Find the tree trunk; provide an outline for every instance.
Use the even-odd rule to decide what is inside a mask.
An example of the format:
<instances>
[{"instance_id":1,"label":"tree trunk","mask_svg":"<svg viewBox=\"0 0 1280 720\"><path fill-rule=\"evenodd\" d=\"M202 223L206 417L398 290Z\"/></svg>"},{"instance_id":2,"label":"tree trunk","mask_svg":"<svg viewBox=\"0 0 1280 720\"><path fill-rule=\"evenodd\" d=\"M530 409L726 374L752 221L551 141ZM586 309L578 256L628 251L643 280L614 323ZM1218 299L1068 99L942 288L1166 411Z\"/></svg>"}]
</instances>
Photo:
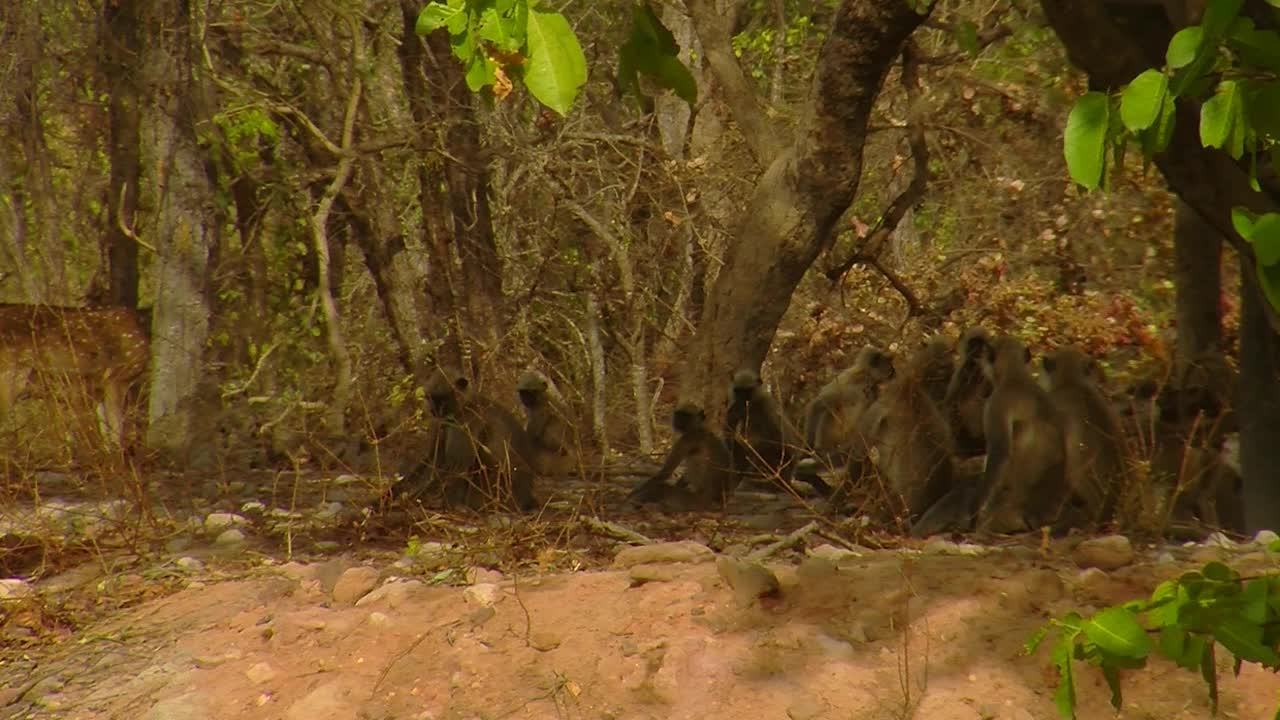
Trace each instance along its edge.
<instances>
[{"instance_id":1,"label":"tree trunk","mask_svg":"<svg viewBox=\"0 0 1280 720\"><path fill-rule=\"evenodd\" d=\"M99 32L100 59L109 94L110 137L108 154L111 172L107 200L107 226L104 239L109 267L109 304L136 307L138 302L138 247L130 233L136 217L140 174L139 123L140 94L137 81L137 66L142 46L138 42L140 19L136 0L121 0L105 4Z\"/></svg>"},{"instance_id":2,"label":"tree trunk","mask_svg":"<svg viewBox=\"0 0 1280 720\"><path fill-rule=\"evenodd\" d=\"M862 152L868 119L889 67L900 54L908 37L925 19L900 0L844 0L836 12L834 23L821 51L810 96L811 112L800 124L793 146L774 156L758 182L707 301L684 383L705 393L721 388L723 379L738 366L760 368L797 283L831 239L837 221L853 199L862 171ZM751 103L730 102L736 113Z\"/></svg>"},{"instance_id":3,"label":"tree trunk","mask_svg":"<svg viewBox=\"0 0 1280 720\"><path fill-rule=\"evenodd\" d=\"M1280 465L1280 338L1267 321L1265 305L1252 269L1246 267L1242 273L1242 311L1240 333L1240 372L1238 400L1240 431L1240 461L1244 487L1245 523L1250 534L1262 529L1280 531L1280 476L1276 473Z\"/></svg>"},{"instance_id":4,"label":"tree trunk","mask_svg":"<svg viewBox=\"0 0 1280 720\"><path fill-rule=\"evenodd\" d=\"M1177 340L1177 377L1181 377L1181 370L1188 361L1205 351L1220 345L1222 333L1221 322L1221 270L1222 238L1216 229L1204 222L1200 215L1180 200L1177 204L1174 233Z\"/></svg>"},{"instance_id":5,"label":"tree trunk","mask_svg":"<svg viewBox=\"0 0 1280 720\"><path fill-rule=\"evenodd\" d=\"M195 439L208 440L196 420L209 414L200 410L197 393L205 378L204 355L210 320L209 259L219 224L214 208L213 191L196 135L196 123L206 115L200 103L202 75L200 63L194 61L191 18L181 10L156 17L158 32L139 47L150 47L145 64L149 86L158 88L154 104L148 104L142 126L158 199L157 248L147 444L174 462L189 462Z\"/></svg>"},{"instance_id":6,"label":"tree trunk","mask_svg":"<svg viewBox=\"0 0 1280 720\"><path fill-rule=\"evenodd\" d=\"M471 323L467 339L479 341L482 346L482 357L486 363L498 349L505 325L502 321L502 265L497 251L489 202L489 162L482 152L480 128L474 105L478 100L466 85L464 69L451 54L448 35L438 30L427 38L431 65L442 86L435 88L433 101L445 111L436 118L445 125L444 140L447 156L442 158L452 223L452 237L461 262L468 313Z\"/></svg>"}]
</instances>

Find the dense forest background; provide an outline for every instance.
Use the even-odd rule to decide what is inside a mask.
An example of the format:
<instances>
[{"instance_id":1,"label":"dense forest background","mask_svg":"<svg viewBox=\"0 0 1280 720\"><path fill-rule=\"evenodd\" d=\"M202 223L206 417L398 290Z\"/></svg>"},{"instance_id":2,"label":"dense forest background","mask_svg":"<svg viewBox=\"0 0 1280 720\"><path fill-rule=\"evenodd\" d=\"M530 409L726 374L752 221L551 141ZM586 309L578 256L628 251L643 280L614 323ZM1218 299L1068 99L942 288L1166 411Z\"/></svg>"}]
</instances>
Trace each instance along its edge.
<instances>
[{"instance_id":1,"label":"dense forest background","mask_svg":"<svg viewBox=\"0 0 1280 720\"><path fill-rule=\"evenodd\" d=\"M1073 342L1104 359L1112 389L1173 372L1178 342L1177 272L1211 280L1199 304L1224 346L1234 355L1240 327L1239 267L1215 228L1177 200L1160 172L1135 160L1112 177L1110 193L1084 193L1068 178L1061 143L1068 110L1091 80L1073 67L1040 2L939 2L890 63L882 87L873 88L855 194L828 237L818 237L793 294L759 291L735 255L755 243L761 184L790 136L832 99L814 79L839 3L826 0L722 0L658 5L699 85L693 106L654 87L646 98L620 94L614 70L631 16L632 2L561 2L585 51L591 75L574 108L562 118L517 89L500 97L469 92L444 34L415 35L419 2L162 2L11 2L0 10L0 44L7 49L0 88L0 300L8 303L111 304L144 308L151 335L151 363L134 430L155 459L200 472L305 465L389 474L420 452L425 420L417 387L433 362L465 367L491 395L514 407L514 378L527 367L550 375L601 458L654 453L664 442L670 408L679 397L722 400L731 365L764 361L764 378L792 414L867 343L909 352L933 332L955 337L972 323L1016 333L1036 350ZM74 461L64 427L31 409L10 419L18 468ZM694 347L707 323L722 323L727 303L759 331L726 358L690 368L716 353ZM1175 254L1176 232L1210 250L1189 258Z\"/></svg>"}]
</instances>

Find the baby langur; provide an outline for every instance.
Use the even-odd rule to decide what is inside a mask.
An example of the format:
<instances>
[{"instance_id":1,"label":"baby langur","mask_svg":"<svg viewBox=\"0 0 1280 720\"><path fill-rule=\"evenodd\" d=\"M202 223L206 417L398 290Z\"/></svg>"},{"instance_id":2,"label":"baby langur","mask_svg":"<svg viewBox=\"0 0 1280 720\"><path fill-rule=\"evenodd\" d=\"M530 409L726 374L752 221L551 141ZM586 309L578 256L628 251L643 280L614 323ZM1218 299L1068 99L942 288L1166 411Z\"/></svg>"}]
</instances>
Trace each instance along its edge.
<instances>
[{"instance_id":1,"label":"baby langur","mask_svg":"<svg viewBox=\"0 0 1280 720\"><path fill-rule=\"evenodd\" d=\"M992 361L986 368L994 387L984 409L984 429L987 447L987 456L983 482L985 496L978 514L979 529L996 532L1015 532L1037 528L1054 521L1067 497L1069 488L1066 475L1066 436L1062 419L1045 390L1036 383L1029 370L1030 354L1018 339L1005 336L992 343Z\"/></svg>"},{"instance_id":2,"label":"baby langur","mask_svg":"<svg viewBox=\"0 0 1280 720\"><path fill-rule=\"evenodd\" d=\"M526 431L535 448L534 466L540 475L566 475L573 471L578 446L574 428L570 423L559 393L544 374L534 371L525 371L520 375L517 385L517 393L526 413Z\"/></svg>"},{"instance_id":3,"label":"baby langur","mask_svg":"<svg viewBox=\"0 0 1280 720\"><path fill-rule=\"evenodd\" d=\"M514 504L519 510L528 511L538 507L533 492L533 444L514 416L504 408L472 389L466 377L456 371L437 368L430 376L425 389L430 408L437 421L432 455L402 481L413 494L419 492L424 478L431 484L442 481L446 504L476 508L496 504Z\"/></svg>"},{"instance_id":4,"label":"baby langur","mask_svg":"<svg viewBox=\"0 0 1280 720\"><path fill-rule=\"evenodd\" d=\"M731 470L730 452L720 437L706 427L705 412L697 405L685 402L677 406L673 412L672 425L678 435L662 467L628 496L629 501L639 503L672 500L676 509L710 509L722 507L734 488L735 477ZM684 475L680 485L672 486L666 483L683 463Z\"/></svg>"},{"instance_id":5,"label":"baby langur","mask_svg":"<svg viewBox=\"0 0 1280 720\"><path fill-rule=\"evenodd\" d=\"M861 350L853 365L842 371L822 388L806 409L805 440L808 447L821 457L848 455L864 442L860 418L870 405L878 396L880 385L894 377L894 368L891 356L875 347L868 346Z\"/></svg>"},{"instance_id":6,"label":"baby langur","mask_svg":"<svg viewBox=\"0 0 1280 720\"><path fill-rule=\"evenodd\" d=\"M959 344L959 358L949 382L942 404L942 411L952 426L957 455L961 457L973 457L982 454L987 450L983 427L986 401L991 391L991 383L983 368L990 362L992 349L991 337L983 327L974 327L967 330L961 337Z\"/></svg>"},{"instance_id":7,"label":"baby langur","mask_svg":"<svg viewBox=\"0 0 1280 720\"><path fill-rule=\"evenodd\" d=\"M1094 369L1096 361L1076 348L1067 346L1042 357L1043 374L1041 380L1064 424L1066 448L1066 470L1074 504L1082 516L1074 519L1087 524L1105 523L1110 520L1115 511L1126 467L1125 443L1119 416L1091 378L1104 376Z\"/></svg>"},{"instance_id":8,"label":"baby langur","mask_svg":"<svg viewBox=\"0 0 1280 720\"><path fill-rule=\"evenodd\" d=\"M749 474L755 474L785 484L792 478L801 442L799 433L773 397L764 387L759 375L751 369L742 369L733 374L730 392L730 403L726 413L725 434L731 452L733 472L740 478ZM822 493L829 494L831 489L818 476L803 477Z\"/></svg>"},{"instance_id":9,"label":"baby langur","mask_svg":"<svg viewBox=\"0 0 1280 720\"><path fill-rule=\"evenodd\" d=\"M886 384L878 399L868 412L871 439L877 450L877 465L891 492L899 497L909 518L917 518L953 488L954 478L952 437L949 425L929 394L930 371L937 365L938 354L922 350L906 369Z\"/></svg>"}]
</instances>

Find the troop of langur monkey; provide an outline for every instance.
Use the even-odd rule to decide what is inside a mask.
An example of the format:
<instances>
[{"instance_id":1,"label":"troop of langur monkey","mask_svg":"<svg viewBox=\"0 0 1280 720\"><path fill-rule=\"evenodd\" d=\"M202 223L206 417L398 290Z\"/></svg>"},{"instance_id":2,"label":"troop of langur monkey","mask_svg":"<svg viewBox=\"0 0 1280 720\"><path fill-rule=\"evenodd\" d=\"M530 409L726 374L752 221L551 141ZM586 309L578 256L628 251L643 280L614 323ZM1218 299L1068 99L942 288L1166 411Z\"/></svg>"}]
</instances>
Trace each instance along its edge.
<instances>
[{"instance_id":1,"label":"troop of langur monkey","mask_svg":"<svg viewBox=\"0 0 1280 720\"><path fill-rule=\"evenodd\" d=\"M704 408L681 402L671 414L676 437L660 469L628 495L633 504L659 503L672 510L721 509L745 477L758 477L791 489L796 481L810 485L833 509L842 507L853 492L876 492L893 516L907 521L914 535L967 529L1006 533L1040 528L1097 527L1116 519L1131 478L1144 466L1151 487L1165 488L1170 516L1234 529L1242 525L1238 477L1221 458L1222 442L1234 419L1229 409L1232 380L1219 355L1197 358L1170 387L1142 384L1128 393L1128 407L1119 410L1099 387L1105 378L1096 360L1070 346L1043 355L1036 378L1030 351L1016 339L973 328L962 335L955 349L942 337L930 340L903 363L876 346L861 349L853 363L821 388L805 408L803 430L796 427L753 370L740 370L732 375L722 434L709 426ZM507 502L524 511L536 508L534 477L570 474L579 455L577 436L562 399L546 376L530 371L519 376L516 391L527 417L523 424L498 403L473 390L463 375L439 368L427 381L426 396L437 422L427 457L404 473L401 488L415 495L434 487L448 504L479 508ZM823 465L839 467L833 484L818 471ZM1134 435L1147 438L1137 453L1128 439ZM966 460L986 455L981 472Z\"/></svg>"}]
</instances>

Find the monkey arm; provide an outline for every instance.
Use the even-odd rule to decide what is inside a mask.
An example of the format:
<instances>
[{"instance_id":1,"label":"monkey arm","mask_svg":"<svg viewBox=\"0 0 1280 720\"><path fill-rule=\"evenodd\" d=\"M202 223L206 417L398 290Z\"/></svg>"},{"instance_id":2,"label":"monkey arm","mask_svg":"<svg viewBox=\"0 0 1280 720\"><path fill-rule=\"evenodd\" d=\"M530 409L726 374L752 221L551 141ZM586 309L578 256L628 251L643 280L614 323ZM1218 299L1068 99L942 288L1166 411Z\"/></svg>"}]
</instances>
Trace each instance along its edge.
<instances>
[{"instance_id":1,"label":"monkey arm","mask_svg":"<svg viewBox=\"0 0 1280 720\"><path fill-rule=\"evenodd\" d=\"M660 469L637 488L627 497L631 500L642 502L660 499L665 490L666 482L686 459L693 448L693 444L687 436L681 436L673 446Z\"/></svg>"}]
</instances>

